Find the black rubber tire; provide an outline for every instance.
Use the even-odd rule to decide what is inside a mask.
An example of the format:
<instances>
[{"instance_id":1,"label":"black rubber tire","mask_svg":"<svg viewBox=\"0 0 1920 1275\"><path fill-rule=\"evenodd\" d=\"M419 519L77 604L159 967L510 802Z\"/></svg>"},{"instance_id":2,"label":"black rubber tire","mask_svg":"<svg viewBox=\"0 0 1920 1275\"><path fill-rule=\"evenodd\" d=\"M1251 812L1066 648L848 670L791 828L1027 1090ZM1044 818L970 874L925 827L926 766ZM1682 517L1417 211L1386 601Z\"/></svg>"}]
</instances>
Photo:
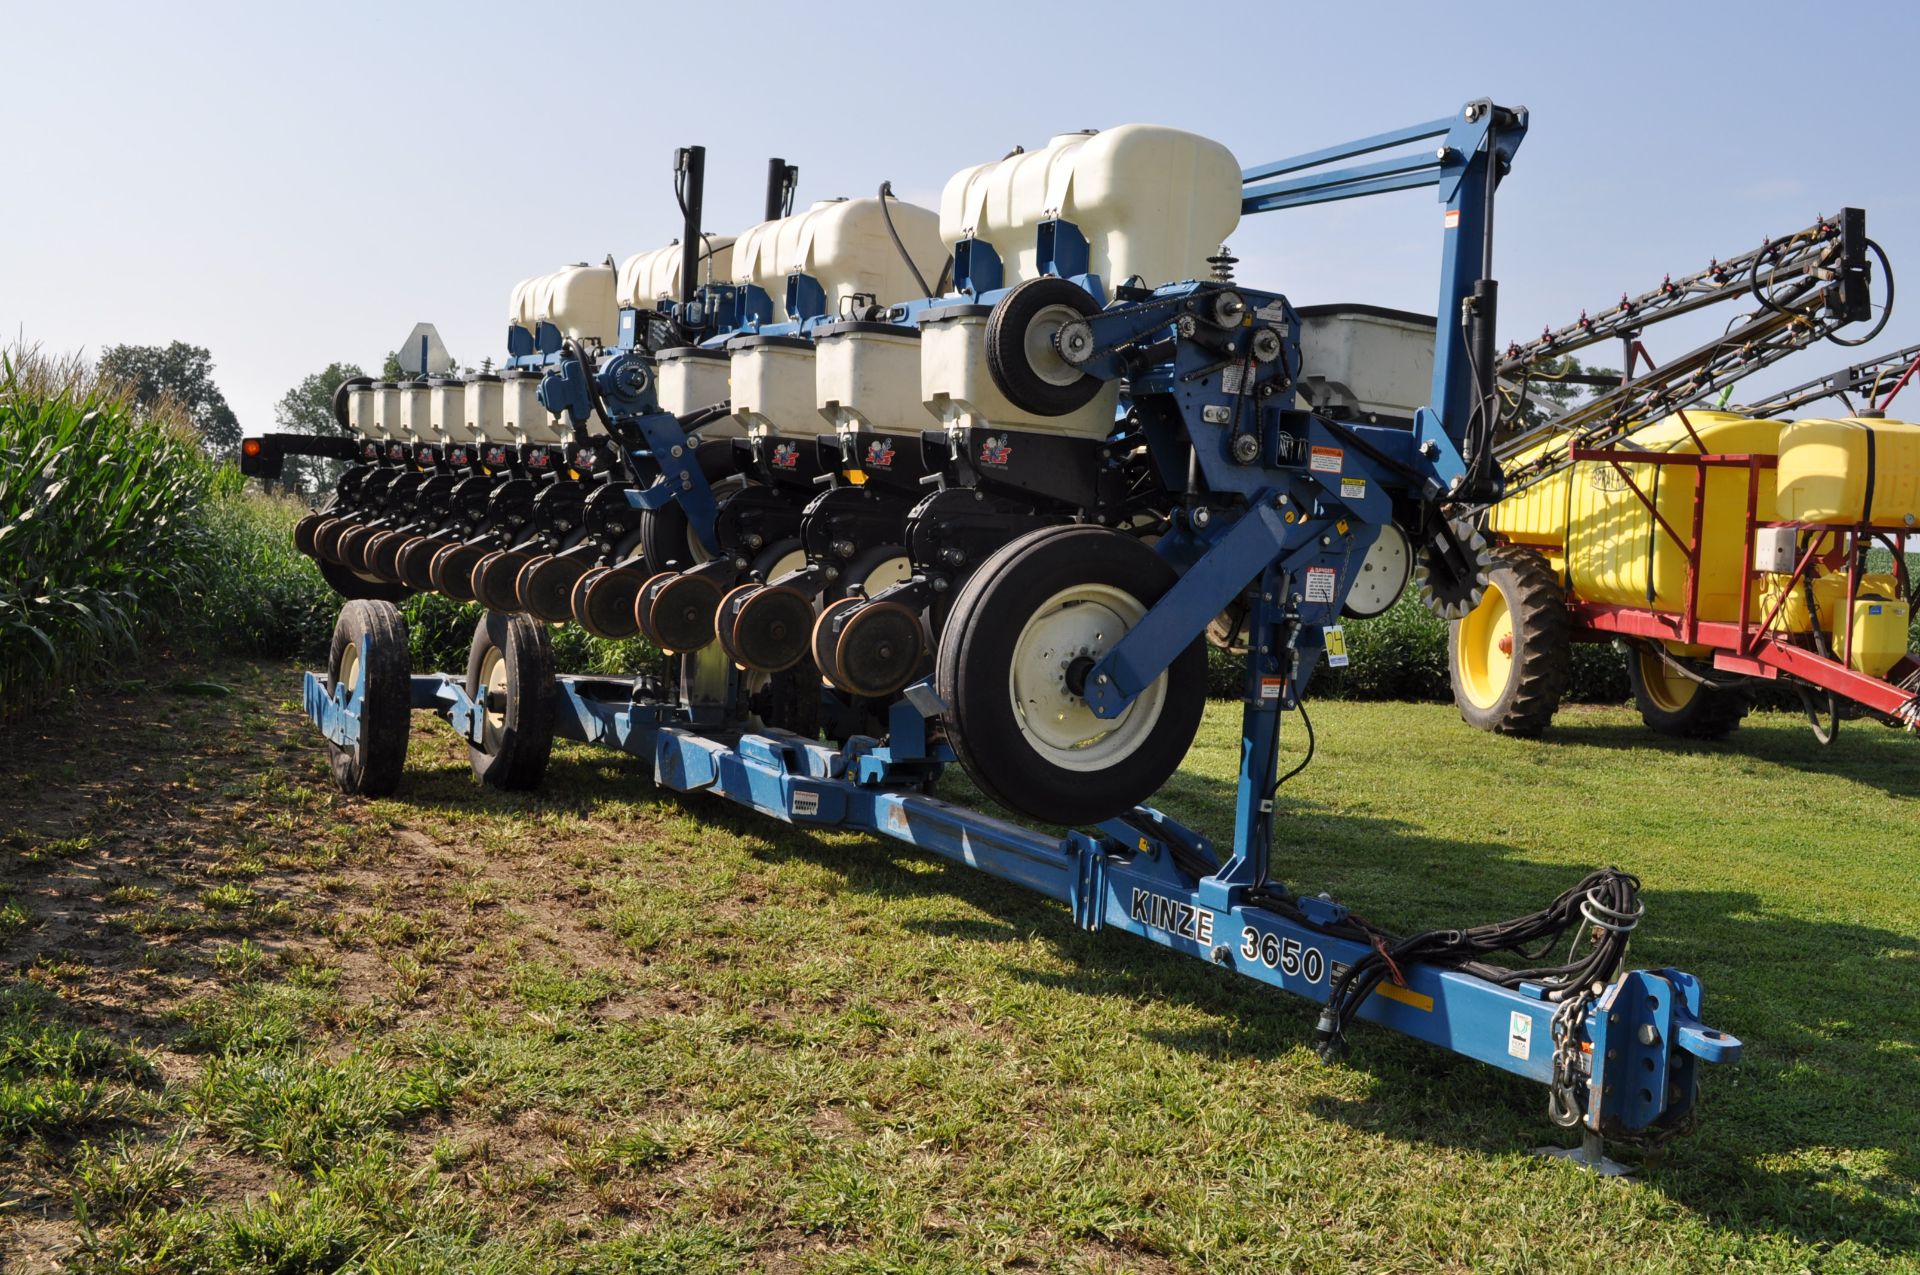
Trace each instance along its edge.
<instances>
[{"instance_id":1,"label":"black rubber tire","mask_svg":"<svg viewBox=\"0 0 1920 1275\"><path fill-rule=\"evenodd\" d=\"M405 585L382 580L369 579L339 563L318 557L315 561L324 580L336 592L346 599L394 603L404 600L414 592Z\"/></svg>"},{"instance_id":2,"label":"black rubber tire","mask_svg":"<svg viewBox=\"0 0 1920 1275\"><path fill-rule=\"evenodd\" d=\"M1570 678L1571 623L1562 586L1546 559L1530 549L1505 545L1489 552L1487 590L1479 605L1465 617L1449 624L1448 659L1452 695L1463 719L1475 727L1495 733L1524 737L1537 737L1548 727L1566 692ZM1471 633L1481 608L1503 605L1511 618L1510 664L1503 685L1477 697L1473 692L1474 675L1464 671L1462 661L1470 655Z\"/></svg>"},{"instance_id":3,"label":"black rubber tire","mask_svg":"<svg viewBox=\"0 0 1920 1275\"><path fill-rule=\"evenodd\" d=\"M333 779L343 792L372 797L391 795L397 788L404 769L411 723L410 659L405 619L391 602L367 599L348 601L337 619L330 646L328 665L328 688L338 685L347 653L353 649L356 661L362 637L366 638L366 656L359 673L363 686L359 740L349 749L326 741Z\"/></svg>"},{"instance_id":4,"label":"black rubber tire","mask_svg":"<svg viewBox=\"0 0 1920 1275\"><path fill-rule=\"evenodd\" d=\"M645 510L640 513L637 547L648 574L686 570L698 564L691 550L689 519L677 501L669 501L656 510Z\"/></svg>"},{"instance_id":5,"label":"black rubber tire","mask_svg":"<svg viewBox=\"0 0 1920 1275\"><path fill-rule=\"evenodd\" d=\"M869 596L864 593L857 595L852 591L865 583L872 573L891 560L909 557L908 551L900 545L882 545L868 548L857 554L847 563L841 574L829 590L828 601L851 596Z\"/></svg>"},{"instance_id":6,"label":"black rubber tire","mask_svg":"<svg viewBox=\"0 0 1920 1275\"><path fill-rule=\"evenodd\" d=\"M363 375L346 379L337 386L331 397L331 412L337 424L343 432L352 433L349 410L349 397L354 391L374 384L372 378Z\"/></svg>"},{"instance_id":7,"label":"black rubber tire","mask_svg":"<svg viewBox=\"0 0 1920 1275\"><path fill-rule=\"evenodd\" d=\"M1043 311L1059 306L1070 307L1086 318L1098 313L1100 307L1093 297L1077 285L1060 277L1042 276L1017 284L1002 297L989 316L985 340L989 373L994 383L1015 407L1039 416L1050 417L1066 415L1089 403L1104 385L1100 379L1086 374L1067 384L1058 384L1040 375L1030 364L1027 349L1027 330Z\"/></svg>"},{"instance_id":8,"label":"black rubber tire","mask_svg":"<svg viewBox=\"0 0 1920 1275\"><path fill-rule=\"evenodd\" d=\"M1698 740L1720 740L1739 726L1751 707L1751 700L1741 690L1715 688L1695 684L1685 703L1675 704L1668 688L1650 683L1649 664L1664 667L1664 662L1658 653L1638 648L1629 650L1627 658L1628 672L1635 704L1646 726L1657 733L1671 737Z\"/></svg>"},{"instance_id":9,"label":"black rubber tire","mask_svg":"<svg viewBox=\"0 0 1920 1275\"><path fill-rule=\"evenodd\" d=\"M529 615L488 612L478 621L470 650L465 686L468 696L478 701L483 691L483 676L491 654L498 651L505 663L501 701L493 706L503 719L497 726L490 718L484 730L485 746L469 745L469 759L476 779L484 785L505 790L528 790L539 786L550 759L557 697L553 657L547 628Z\"/></svg>"},{"instance_id":10,"label":"black rubber tire","mask_svg":"<svg viewBox=\"0 0 1920 1275\"><path fill-rule=\"evenodd\" d=\"M1081 526L1043 528L1018 537L987 559L958 593L938 645L935 671L937 691L950 708L945 718L948 739L970 777L993 799L1013 810L1053 823L1086 825L1121 814L1150 797L1179 766L1194 738L1206 701L1206 651L1204 638L1197 638L1174 659L1165 673L1166 697L1158 719L1134 749L1103 770L1085 771L1058 766L1032 745L1023 732L1008 693L1013 659L1020 636L1035 608L1071 585L1098 584L1125 591L1149 608L1171 589L1178 578L1172 567L1139 540L1106 528Z\"/></svg>"}]
</instances>

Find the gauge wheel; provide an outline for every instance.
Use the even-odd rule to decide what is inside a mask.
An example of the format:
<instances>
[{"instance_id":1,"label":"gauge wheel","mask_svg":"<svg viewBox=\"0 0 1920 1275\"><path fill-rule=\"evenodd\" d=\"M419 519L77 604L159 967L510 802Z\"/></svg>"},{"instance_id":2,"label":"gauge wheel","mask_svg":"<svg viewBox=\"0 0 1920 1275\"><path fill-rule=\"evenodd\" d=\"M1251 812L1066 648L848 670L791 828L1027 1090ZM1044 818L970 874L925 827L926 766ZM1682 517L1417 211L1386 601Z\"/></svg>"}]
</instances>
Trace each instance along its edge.
<instances>
[{"instance_id":1,"label":"gauge wheel","mask_svg":"<svg viewBox=\"0 0 1920 1275\"><path fill-rule=\"evenodd\" d=\"M395 792L403 773L410 729L411 692L407 629L403 616L391 602L358 598L346 604L336 622L329 651L327 689L337 701L359 696L359 733L354 743L346 746L327 741L330 768L336 785L344 792L367 796L384 796Z\"/></svg>"},{"instance_id":2,"label":"gauge wheel","mask_svg":"<svg viewBox=\"0 0 1920 1275\"><path fill-rule=\"evenodd\" d=\"M989 316L985 337L989 372L996 386L1016 408L1042 417L1064 416L1086 405L1098 394L1103 382L1065 361L1056 347L1056 337L1064 325L1097 315L1100 305L1082 288L1064 279L1044 275L1017 284L1000 299Z\"/></svg>"},{"instance_id":3,"label":"gauge wheel","mask_svg":"<svg viewBox=\"0 0 1920 1275\"><path fill-rule=\"evenodd\" d=\"M1739 690L1706 686L1677 672L1652 646L1637 646L1629 653L1628 671L1635 704L1648 728L1663 735L1700 740L1718 740L1736 729L1751 707L1749 698Z\"/></svg>"},{"instance_id":4,"label":"gauge wheel","mask_svg":"<svg viewBox=\"0 0 1920 1275\"><path fill-rule=\"evenodd\" d=\"M484 785L505 790L529 790L540 784L550 757L557 692L548 630L529 615L488 612L477 623L470 651L464 691L483 713L482 743L469 743L469 759L476 779Z\"/></svg>"},{"instance_id":5,"label":"gauge wheel","mask_svg":"<svg viewBox=\"0 0 1920 1275\"><path fill-rule=\"evenodd\" d=\"M1540 735L1550 723L1566 691L1570 676L1571 625L1564 594L1552 568L1538 552L1510 545L1489 552L1486 591L1479 602L1449 626L1449 669L1454 700L1465 722L1494 733L1528 737Z\"/></svg>"},{"instance_id":6,"label":"gauge wheel","mask_svg":"<svg viewBox=\"0 0 1920 1275\"><path fill-rule=\"evenodd\" d=\"M1054 823L1085 824L1120 815L1151 796L1178 767L1194 736L1205 704L1206 643L1196 636L1117 718L1099 719L1082 698L1089 670L1175 585L1176 573L1159 555L1136 539L1106 528L1075 526L1031 531L998 550L971 576L952 606L936 654L936 686L947 706L947 736L968 774L990 796L1013 810Z\"/></svg>"}]
</instances>

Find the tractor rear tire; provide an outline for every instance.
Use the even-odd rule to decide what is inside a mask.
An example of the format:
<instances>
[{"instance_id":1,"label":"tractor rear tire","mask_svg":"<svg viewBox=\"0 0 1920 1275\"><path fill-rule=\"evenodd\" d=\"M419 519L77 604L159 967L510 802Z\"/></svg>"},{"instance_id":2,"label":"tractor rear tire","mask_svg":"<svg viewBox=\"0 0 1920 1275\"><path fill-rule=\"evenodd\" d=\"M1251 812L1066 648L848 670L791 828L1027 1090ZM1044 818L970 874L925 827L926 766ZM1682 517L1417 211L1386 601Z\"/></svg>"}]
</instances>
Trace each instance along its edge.
<instances>
[{"instance_id":1,"label":"tractor rear tire","mask_svg":"<svg viewBox=\"0 0 1920 1275\"><path fill-rule=\"evenodd\" d=\"M1751 707L1750 699L1739 690L1704 686L1674 671L1656 650L1638 646L1628 654L1628 670L1635 704L1646 726L1657 733L1677 738L1700 740L1720 740L1736 729Z\"/></svg>"},{"instance_id":2,"label":"tractor rear tire","mask_svg":"<svg viewBox=\"0 0 1920 1275\"><path fill-rule=\"evenodd\" d=\"M359 738L350 748L327 742L330 766L336 785L346 793L375 797L393 794L403 774L411 723L411 680L408 635L404 618L391 602L356 598L343 606L332 635L328 664L328 690L343 688L361 693Z\"/></svg>"},{"instance_id":3,"label":"tractor rear tire","mask_svg":"<svg viewBox=\"0 0 1920 1275\"><path fill-rule=\"evenodd\" d=\"M557 697L553 657L547 628L529 615L489 612L476 625L465 682L466 694L484 709L483 745L469 744L470 762L477 780L486 786L507 790L529 790L539 786L550 758Z\"/></svg>"},{"instance_id":4,"label":"tractor rear tire","mask_svg":"<svg viewBox=\"0 0 1920 1275\"><path fill-rule=\"evenodd\" d=\"M1538 736L1549 726L1570 681L1571 622L1562 588L1547 559L1529 549L1507 545L1488 554L1488 581L1483 599L1462 618L1450 623L1448 650L1452 694L1464 721L1489 732L1524 737Z\"/></svg>"}]
</instances>

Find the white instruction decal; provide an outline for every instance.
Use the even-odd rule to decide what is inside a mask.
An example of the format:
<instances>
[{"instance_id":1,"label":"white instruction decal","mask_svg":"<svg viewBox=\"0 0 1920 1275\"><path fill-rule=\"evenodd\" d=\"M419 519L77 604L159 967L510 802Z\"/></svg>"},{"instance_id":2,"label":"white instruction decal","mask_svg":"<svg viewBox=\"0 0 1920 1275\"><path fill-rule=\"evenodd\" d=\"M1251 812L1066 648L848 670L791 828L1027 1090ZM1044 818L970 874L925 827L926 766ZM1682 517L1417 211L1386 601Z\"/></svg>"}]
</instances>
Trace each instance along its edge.
<instances>
[{"instance_id":1,"label":"white instruction decal","mask_svg":"<svg viewBox=\"0 0 1920 1275\"><path fill-rule=\"evenodd\" d=\"M1336 594L1337 570L1329 567L1308 567L1305 573L1304 600L1310 603L1333 603Z\"/></svg>"},{"instance_id":2,"label":"white instruction decal","mask_svg":"<svg viewBox=\"0 0 1920 1275\"><path fill-rule=\"evenodd\" d=\"M1510 1015L1510 1023L1507 1050L1511 1056L1524 1061L1529 1059L1532 1027L1532 1017L1523 1012L1513 1011Z\"/></svg>"}]
</instances>

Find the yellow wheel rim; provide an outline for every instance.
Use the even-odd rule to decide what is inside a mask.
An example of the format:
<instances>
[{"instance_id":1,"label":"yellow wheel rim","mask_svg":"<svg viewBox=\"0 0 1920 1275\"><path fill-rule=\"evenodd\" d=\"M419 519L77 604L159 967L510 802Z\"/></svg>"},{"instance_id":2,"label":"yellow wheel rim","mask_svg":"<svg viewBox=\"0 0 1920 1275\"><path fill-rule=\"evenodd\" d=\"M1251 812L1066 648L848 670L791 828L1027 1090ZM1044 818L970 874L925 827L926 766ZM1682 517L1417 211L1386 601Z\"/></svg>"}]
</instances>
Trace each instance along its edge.
<instances>
[{"instance_id":1,"label":"yellow wheel rim","mask_svg":"<svg viewBox=\"0 0 1920 1275\"><path fill-rule=\"evenodd\" d=\"M1492 709L1508 688L1514 664L1514 629L1512 613L1505 594L1497 585L1488 589L1481 603L1460 621L1456 642L1457 675L1463 692L1476 708Z\"/></svg>"},{"instance_id":2,"label":"yellow wheel rim","mask_svg":"<svg viewBox=\"0 0 1920 1275\"><path fill-rule=\"evenodd\" d=\"M1699 684L1672 671L1657 653L1642 650L1637 655L1643 690L1646 697L1653 706L1663 712L1676 713L1687 707L1699 691Z\"/></svg>"}]
</instances>

